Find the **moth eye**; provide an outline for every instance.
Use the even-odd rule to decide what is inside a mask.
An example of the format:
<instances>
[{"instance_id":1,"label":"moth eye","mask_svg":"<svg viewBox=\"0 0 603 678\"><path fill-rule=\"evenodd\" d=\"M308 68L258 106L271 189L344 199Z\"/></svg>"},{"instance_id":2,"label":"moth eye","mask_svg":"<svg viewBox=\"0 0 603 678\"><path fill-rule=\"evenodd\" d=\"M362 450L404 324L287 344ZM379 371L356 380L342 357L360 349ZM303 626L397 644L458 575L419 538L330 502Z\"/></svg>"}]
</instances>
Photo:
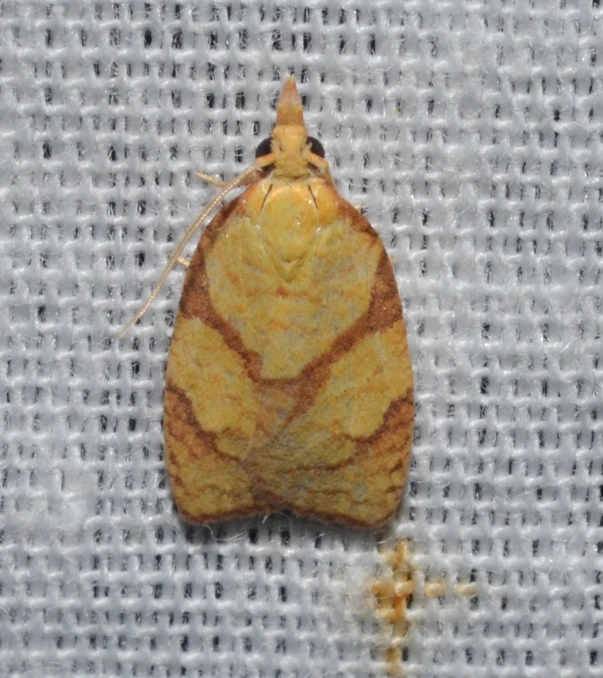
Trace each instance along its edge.
<instances>
[{"instance_id":1,"label":"moth eye","mask_svg":"<svg viewBox=\"0 0 603 678\"><path fill-rule=\"evenodd\" d=\"M325 156L325 152L324 148L319 140L313 137L307 137L307 141L310 146L310 151L314 154L322 158L326 157Z\"/></svg>"},{"instance_id":2,"label":"moth eye","mask_svg":"<svg viewBox=\"0 0 603 678\"><path fill-rule=\"evenodd\" d=\"M260 142L256 149L255 153L255 157L258 158L267 155L271 153L271 138L266 138Z\"/></svg>"}]
</instances>

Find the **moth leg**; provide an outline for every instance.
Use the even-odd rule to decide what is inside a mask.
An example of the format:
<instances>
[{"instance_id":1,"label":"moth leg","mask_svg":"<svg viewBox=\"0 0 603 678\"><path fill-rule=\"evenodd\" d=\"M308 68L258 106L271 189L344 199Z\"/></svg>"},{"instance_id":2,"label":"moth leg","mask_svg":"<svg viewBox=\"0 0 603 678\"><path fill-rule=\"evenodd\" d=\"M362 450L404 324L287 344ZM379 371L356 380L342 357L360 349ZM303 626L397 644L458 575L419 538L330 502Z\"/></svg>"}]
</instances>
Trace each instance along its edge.
<instances>
[{"instance_id":1,"label":"moth leg","mask_svg":"<svg viewBox=\"0 0 603 678\"><path fill-rule=\"evenodd\" d=\"M228 185L230 183L212 176L208 174L197 170L195 173L198 178L203 180L217 187L222 188Z\"/></svg>"},{"instance_id":2,"label":"moth leg","mask_svg":"<svg viewBox=\"0 0 603 678\"><path fill-rule=\"evenodd\" d=\"M245 177L241 177L241 180L238 184L242 186L249 185L261 179L263 175L261 167L257 167L253 166L249 171L249 175ZM195 173L197 177L217 187L222 188L229 186L232 182L224 181L200 171L196 171Z\"/></svg>"},{"instance_id":3,"label":"moth leg","mask_svg":"<svg viewBox=\"0 0 603 678\"><path fill-rule=\"evenodd\" d=\"M179 256L177 260L177 261L187 269L189 268L190 264L190 259L188 259L182 256Z\"/></svg>"}]
</instances>

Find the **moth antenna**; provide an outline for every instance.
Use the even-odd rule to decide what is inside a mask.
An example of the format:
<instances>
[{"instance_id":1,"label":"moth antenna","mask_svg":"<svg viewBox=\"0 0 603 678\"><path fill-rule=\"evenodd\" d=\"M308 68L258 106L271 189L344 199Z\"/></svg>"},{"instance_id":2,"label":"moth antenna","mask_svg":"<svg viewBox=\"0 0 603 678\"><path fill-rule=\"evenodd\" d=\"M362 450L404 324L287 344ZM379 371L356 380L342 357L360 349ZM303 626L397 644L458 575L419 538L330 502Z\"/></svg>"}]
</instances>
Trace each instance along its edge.
<instances>
[{"instance_id":1,"label":"moth antenna","mask_svg":"<svg viewBox=\"0 0 603 678\"><path fill-rule=\"evenodd\" d=\"M196 232L200 228L207 217L228 193L243 183L248 176L257 170L257 164L253 164L244 172L225 186L222 191L216 195L188 229L178 244L167 263L162 274L147 300L137 313L133 316L120 333L118 339L121 340L132 326L133 326L141 319L158 295L169 274L177 263L186 245Z\"/></svg>"}]
</instances>

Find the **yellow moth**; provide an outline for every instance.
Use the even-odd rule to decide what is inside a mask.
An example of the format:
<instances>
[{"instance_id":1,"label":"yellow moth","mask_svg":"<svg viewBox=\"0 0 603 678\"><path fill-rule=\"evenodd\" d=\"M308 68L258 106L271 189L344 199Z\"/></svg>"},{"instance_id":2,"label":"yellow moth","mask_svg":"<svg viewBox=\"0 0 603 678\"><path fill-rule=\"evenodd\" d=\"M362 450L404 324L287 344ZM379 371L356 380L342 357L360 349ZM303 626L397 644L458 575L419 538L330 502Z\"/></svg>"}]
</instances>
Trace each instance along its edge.
<instances>
[{"instance_id":1,"label":"yellow moth","mask_svg":"<svg viewBox=\"0 0 603 678\"><path fill-rule=\"evenodd\" d=\"M186 233L149 300L128 326L145 312L173 265L180 259L185 244L227 192L240 185L247 188L219 211L206 228L187 271L167 365L164 419L167 466L176 503L184 519L200 523L285 509L327 521L364 527L382 526L398 508L406 477L413 433L413 380L400 299L391 265L381 240L366 219L337 193L320 143L307 135L301 100L292 77L283 86L271 139L259 144L254 165L223 189Z\"/></svg>"}]
</instances>

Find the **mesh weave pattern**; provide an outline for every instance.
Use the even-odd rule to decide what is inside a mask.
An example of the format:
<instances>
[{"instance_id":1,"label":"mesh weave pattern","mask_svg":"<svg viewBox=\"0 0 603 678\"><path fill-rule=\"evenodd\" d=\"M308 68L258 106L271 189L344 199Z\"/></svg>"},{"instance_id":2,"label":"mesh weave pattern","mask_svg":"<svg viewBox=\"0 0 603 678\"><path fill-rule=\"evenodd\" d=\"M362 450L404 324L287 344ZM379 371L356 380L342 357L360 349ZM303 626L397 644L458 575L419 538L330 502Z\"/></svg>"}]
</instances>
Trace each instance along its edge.
<instances>
[{"instance_id":1,"label":"mesh weave pattern","mask_svg":"<svg viewBox=\"0 0 603 678\"><path fill-rule=\"evenodd\" d=\"M476 579L479 600L426 601L404 657L408 676L554 676L583 678L602 675L600 578L603 563L602 346L603 54L600 0L425 0L230 2L0 2L0 369L0 675L8 676L378 677L385 673L377 650L384 634L374 625L364 582L376 569L378 540L401 534L415 539L419 567L455 579ZM416 380L416 438L406 500L388 535L355 532L279 515L206 528L186 526L175 515L163 460L162 408L163 372L183 273L177 270L144 320L119 344L115 335L152 289L176 241L214 191L193 177L196 168L231 179L252 160L255 147L270 131L281 80L291 70L298 76L310 132L322 140L343 197L363 206L391 252L403 298Z\"/></svg>"}]
</instances>

